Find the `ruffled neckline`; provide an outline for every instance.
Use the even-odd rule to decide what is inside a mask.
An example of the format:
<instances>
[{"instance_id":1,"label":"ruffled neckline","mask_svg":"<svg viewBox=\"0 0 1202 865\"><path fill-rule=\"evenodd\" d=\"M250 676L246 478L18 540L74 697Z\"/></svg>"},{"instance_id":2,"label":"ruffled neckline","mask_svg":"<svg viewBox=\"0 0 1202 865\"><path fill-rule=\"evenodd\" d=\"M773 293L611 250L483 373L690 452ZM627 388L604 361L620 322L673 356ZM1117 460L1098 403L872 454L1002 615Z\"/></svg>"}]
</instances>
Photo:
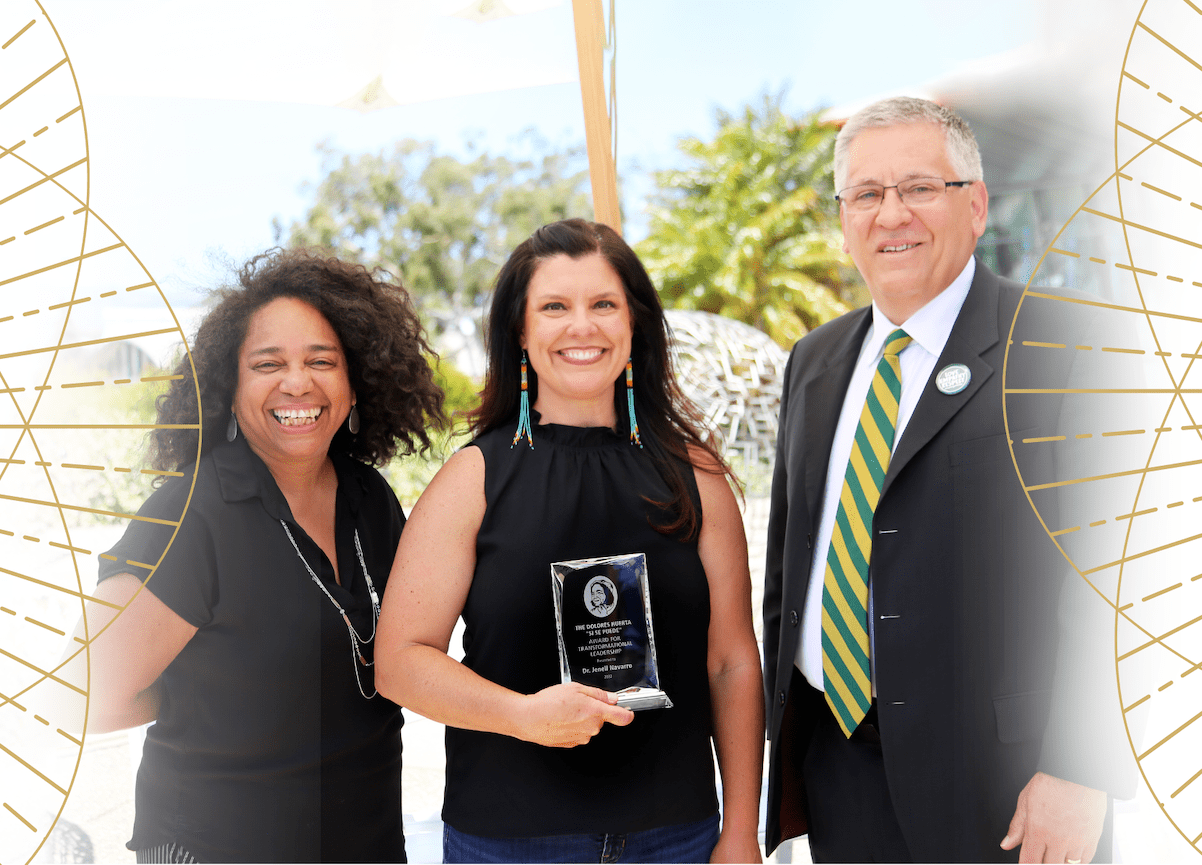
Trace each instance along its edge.
<instances>
[{"instance_id":1,"label":"ruffled neckline","mask_svg":"<svg viewBox=\"0 0 1202 865\"><path fill-rule=\"evenodd\" d=\"M625 444L623 436L608 427L579 427L552 423L542 424L540 414L532 408L530 412L533 429L533 436L536 448L540 441L548 441L557 445L576 447L609 447Z\"/></svg>"}]
</instances>

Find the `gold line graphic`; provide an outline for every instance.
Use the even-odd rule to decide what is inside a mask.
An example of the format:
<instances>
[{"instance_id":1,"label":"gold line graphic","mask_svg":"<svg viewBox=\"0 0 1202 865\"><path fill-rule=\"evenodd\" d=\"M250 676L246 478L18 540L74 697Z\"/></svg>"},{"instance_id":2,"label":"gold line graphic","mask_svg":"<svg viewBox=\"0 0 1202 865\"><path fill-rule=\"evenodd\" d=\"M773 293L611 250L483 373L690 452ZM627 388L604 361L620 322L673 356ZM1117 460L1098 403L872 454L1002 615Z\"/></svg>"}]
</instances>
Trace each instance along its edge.
<instances>
[{"instance_id":1,"label":"gold line graphic","mask_svg":"<svg viewBox=\"0 0 1202 865\"><path fill-rule=\"evenodd\" d=\"M1141 182L1141 186L1145 187L1162 195L1166 196L1179 202L1183 201L1182 197L1150 184L1146 182Z\"/></svg>"},{"instance_id":2,"label":"gold line graphic","mask_svg":"<svg viewBox=\"0 0 1202 865\"><path fill-rule=\"evenodd\" d=\"M40 430L45 429L100 429L115 430L126 429L130 430L141 429L201 429L200 424L0 424L0 429Z\"/></svg>"},{"instance_id":3,"label":"gold line graphic","mask_svg":"<svg viewBox=\"0 0 1202 865\"><path fill-rule=\"evenodd\" d=\"M88 258L125 247L123 243L117 243L100 249L57 262L53 264L6 279L0 280L0 286L8 284L67 265L78 263Z\"/></svg>"},{"instance_id":4,"label":"gold line graphic","mask_svg":"<svg viewBox=\"0 0 1202 865\"><path fill-rule=\"evenodd\" d=\"M1188 55L1154 31L1141 21L1137 21L1137 25L1155 38L1176 54L1200 70L1202 70L1202 66Z\"/></svg>"},{"instance_id":5,"label":"gold line graphic","mask_svg":"<svg viewBox=\"0 0 1202 865\"><path fill-rule=\"evenodd\" d=\"M81 600L102 605L115 609L120 609L121 605L116 604L94 597L86 595L77 590L73 590L5 568L0 567L0 572L41 586L62 593L70 595ZM4 611L15 614L11 611Z\"/></svg>"},{"instance_id":6,"label":"gold line graphic","mask_svg":"<svg viewBox=\"0 0 1202 865\"><path fill-rule=\"evenodd\" d=\"M1202 318L1195 316L1144 309L1100 301L1093 301L1028 290L1023 295L1027 296L1064 302L1137 314L1141 316L1154 316L1198 323L1202 323ZM1077 346L1082 349L1089 349L1089 346Z\"/></svg>"},{"instance_id":7,"label":"gold line graphic","mask_svg":"<svg viewBox=\"0 0 1202 865\"><path fill-rule=\"evenodd\" d=\"M37 831L33 824L31 823L15 810L13 808L8 802L3 802L3 807L15 816L19 820L30 830L35 832Z\"/></svg>"},{"instance_id":8,"label":"gold line graphic","mask_svg":"<svg viewBox=\"0 0 1202 865\"><path fill-rule=\"evenodd\" d=\"M67 58L64 58L14 94L0 104L0 110L6 107L17 98L24 94L67 62Z\"/></svg>"},{"instance_id":9,"label":"gold line graphic","mask_svg":"<svg viewBox=\"0 0 1202 865\"><path fill-rule=\"evenodd\" d=\"M6 49L16 41L21 36L27 31L36 23L36 19L31 19L27 24L0 46L0 49Z\"/></svg>"},{"instance_id":10,"label":"gold line graphic","mask_svg":"<svg viewBox=\"0 0 1202 865\"><path fill-rule=\"evenodd\" d=\"M1018 348L1022 332L1015 328L1020 316L1030 316L1030 324L1037 326L1039 307L1032 311L1022 307L1028 296L1091 308L1138 315L1134 321L1093 319L1105 327L1124 327L1128 333L1135 329L1137 338L1150 336L1155 351L1139 349L1112 351L1120 346L1105 346L1114 354L1128 354L1141 360L1157 358L1172 389L1127 387L1110 389L1051 387L1075 383L1072 379L1057 381L1006 381L1007 364L1003 364L1004 406L1023 406L1025 410L1039 410L1046 394L1049 413L1057 406L1072 406L1075 410L1105 412L1113 400L1106 398L1112 393L1152 397L1163 416L1131 417L1117 423L1098 423L1110 427L1100 438L1147 448L1141 468L1093 476L1061 479L1069 470L1053 468L1053 478L1029 485L1018 458L1019 449L1010 441L1015 470L1027 491L1030 504L1055 545L1085 582L1115 610L1115 679L1129 743L1140 773L1155 797L1155 803L1176 831L1196 848L1202 836L1192 824L1197 820L1197 786L1174 770L1171 779L1152 776L1179 755L1196 768L1196 758L1187 756L1199 743L1196 725L1183 735L1191 723L1178 716L1181 698L1193 698L1179 691L1168 693L1180 679L1202 668L1202 660L1188 658L1171 643L1181 643L1184 637L1192 639L1197 630L1182 634L1201 619L1183 623L1176 617L1181 604L1192 604L1194 596L1185 597L1186 586L1195 580L1180 573L1178 563L1185 560L1189 553L1170 554L1174 558L1159 558L1167 551L1184 549L1183 545L1202 538L1201 534L1169 540L1153 534L1144 543L1153 548L1135 552L1135 516L1150 517L1186 505L1185 489L1172 487L1177 482L1196 485L1195 474L1187 469L1198 466L1193 436L1161 440L1161 435L1176 430L1198 432L1194 388L1185 387L1202 344L1177 347L1171 342L1181 330L1170 331L1172 337L1157 332L1161 322L1202 323L1194 312L1198 295L1183 290L1192 268L1184 256L1202 247L1194 229L1195 211L1202 211L1202 197L1196 187L1197 175L1170 165L1173 157L1202 168L1202 161L1178 149L1185 142L1192 144L1195 139L1182 137L1171 145L1165 140L1200 116L1183 105L1174 106L1188 119L1175 122L1160 105L1173 103L1173 87L1153 88L1147 81L1155 80L1141 70L1139 77L1127 68L1137 44L1142 62L1157 58L1147 53L1149 45L1170 50L1202 72L1202 65L1160 36L1159 32L1190 33L1177 28L1167 29L1145 13L1173 8L1174 0L1145 0L1132 28L1117 93L1114 120L1114 173L1093 191L1062 226L1037 263L1012 325L1006 363L1011 347L1021 352L1029 348L1053 348L1070 342L1043 327L1029 331L1037 337ZM1115 561L1086 570L1077 560L1079 554L1098 549L1077 533L1087 521L1074 514L1055 527L1039 510L1056 508L1059 502L1072 509L1090 502L1067 493L1086 481L1130 478L1137 482L1130 502L1114 502L1121 508L1127 505L1114 520L1114 530L1123 532L1121 549ZM1068 291L1081 291L1083 287L1072 282L1078 276L1073 264L1051 264L1055 261L1084 261L1087 257L1091 263L1107 266L1131 275L1112 279L1095 270L1094 275L1080 274L1096 300L1060 296L1049 291L1030 291L1040 280L1039 269L1050 263ZM1163 719L1165 727L1177 728L1149 751L1136 746L1132 731L1135 725L1148 725L1161 737L1165 731L1156 726L1156 719ZM1165 198L1190 207L1190 223L1171 216L1167 231L1157 227L1170 211ZM1150 665L1174 664L1185 661L1180 677L1159 674L1154 681L1146 681ZM1156 137L1130 123L1133 115L1141 118L1137 125L1166 122L1169 128ZM1146 290L1179 292L1154 301L1162 309L1151 309L1144 292L1153 278L1158 282ZM1022 440L1023 445L1068 441L1070 434L1061 435L1034 436ZM1158 617L1168 615L1173 617L1152 627L1138 621L1137 612L1144 609ZM1120 665L1120 657L1125 660L1155 644L1166 652L1145 654L1142 663ZM1122 625L1131 625L1139 632L1142 645L1132 648ZM1157 531L1164 527L1176 533L1176 524L1145 519L1142 523ZM1079 246L1077 235L1066 235L1075 220L1084 224L1077 226L1088 247ZM1157 383L1157 376L1132 366L1131 374L1144 376L1144 382ZM1160 761L1147 766L1142 759L1159 747ZM1074 442L1098 438L1097 432L1071 434ZM1091 579L1092 574L1112 568L1106 580ZM1183 368L1169 365L1175 355L1187 361ZM1055 430L1060 423L1049 417L1042 428ZM1147 500L1152 491L1164 495L1164 503ZM1086 458L1095 451L1076 449L1076 458ZM1125 595L1139 597L1139 606L1124 597L1124 585L1130 585ZM1107 519L1088 522L1090 529L1108 524ZM1011 385L1045 384L1044 388L1015 388ZM1137 569L1126 564L1142 558L1146 564ZM1128 102L1141 109L1139 116L1127 111ZM1127 714L1140 711L1134 726L1127 719ZM1117 196L1117 203L1099 195L1109 191ZM1186 414L1183 424L1170 414L1182 411ZM1125 256L1116 262L1114 252L1125 247ZM1105 232L1117 234L1117 243L1112 246ZM1168 742L1174 742L1173 758L1166 756ZM1157 788L1174 790L1174 795L1156 794ZM1188 526L1197 520L1180 511ZM1196 4L1183 0L1194 12L1202 14ZM1150 697L1163 693L1168 700L1152 701ZM1163 308L1168 304L1184 306L1180 311ZM1184 470L1178 474L1164 474L1171 467ZM1093 351L1093 346L1080 345L1077 351ZM1114 451L1098 452L1098 459L1104 459ZM1118 539L1113 532L1106 537L1106 544ZM1012 436L1011 418L1007 418L1007 432ZM1192 288L1202 288L1201 280L1192 282ZM1178 812L1166 806L1171 802L1177 803ZM1135 139L1124 138L1124 130L1133 134ZM1196 84L1191 83L1189 93L1197 93ZM1111 469L1112 464L1099 464L1097 468ZM1173 561L1157 571L1158 563ZM1083 342L1093 340L1085 336L1077 338ZM1188 501L1202 502L1202 495ZM1154 42L1142 41L1145 34ZM1117 567L1117 584L1112 580ZM1139 698L1130 703L1130 694ZM1122 179L1132 184L1125 188ZM1189 686L1197 687L1197 678Z\"/></svg>"},{"instance_id":11,"label":"gold line graphic","mask_svg":"<svg viewBox=\"0 0 1202 865\"><path fill-rule=\"evenodd\" d=\"M1145 649L1162 642L1164 638L1171 636L1197 623L1202 620L1202 615L1192 620L1176 627L1124 654L1119 656L1117 660L1121 661L1126 659Z\"/></svg>"},{"instance_id":12,"label":"gold line graphic","mask_svg":"<svg viewBox=\"0 0 1202 865\"><path fill-rule=\"evenodd\" d=\"M149 331L77 342L61 344L5 354L0 354L0 360L48 352L56 352L68 349L128 340L148 336L180 332L177 326Z\"/></svg>"},{"instance_id":13,"label":"gold line graphic","mask_svg":"<svg viewBox=\"0 0 1202 865\"><path fill-rule=\"evenodd\" d=\"M64 795L67 791L37 769L32 765L2 744L0 744L0 750L2 750L42 780Z\"/></svg>"},{"instance_id":14,"label":"gold line graphic","mask_svg":"<svg viewBox=\"0 0 1202 865\"><path fill-rule=\"evenodd\" d=\"M73 689L87 700L86 678L76 682L65 666L74 657L87 664L90 641L67 636L73 625L46 613L47 609L70 619L73 604L77 616L90 598L81 575L96 564L91 552L71 537L82 518L99 517L119 531L140 518L122 496L139 494L141 478L185 476L170 466L144 468L123 458L108 458L109 441L138 442L140 433L162 427L142 422L144 409L75 413L64 418L58 415L63 406L85 406L109 384L133 384L138 375L111 380L86 368L92 357L87 351L144 337L185 337L150 272L88 200L90 186L87 125L74 73L59 36L44 9L35 3L39 14L9 20L6 47L28 33L21 49L44 51L32 66L7 76L8 87L23 86L0 104L14 109L0 114L0 159L9 158L8 184L0 183L0 201L13 215L9 230L0 234L0 247L21 239L27 242L5 251L27 250L41 258L0 269L0 286L30 285L29 291L6 292L9 300L0 320L7 325L0 362L45 359L39 379L25 380L0 371L0 394L8 394L15 423L3 427L17 432L11 450L0 456L0 483L8 479L21 495L0 494L0 503L24 506L33 518L28 526L18 520L11 530L0 527L0 537L45 545L42 552L62 550L69 555L52 557L56 570L35 570L44 580L19 573L36 567L0 568L0 573L19 581L8 588L37 590L51 605L27 609L14 602L23 615L4 607L23 627L77 646L67 659L52 663L39 654L20 659L8 650L0 650L1 656L42 677L22 679L17 692L0 700L22 710L21 721L49 731L76 748L71 774L44 788L29 785L30 802L5 802L6 810L0 812L0 862L21 861L33 861L60 815L80 769L84 743L83 726L72 730L72 723L51 724L52 712L25 711L38 705L35 698L22 697L35 688ZM176 327L68 343L72 312L84 304L119 296L122 285L126 293L153 287L158 297L146 299L163 303ZM23 348L13 332L24 322L51 324L59 333ZM123 483L127 492L77 495L75 491L88 489L86 477L102 477L107 465L112 464L110 479ZM32 107L42 94L53 97L52 108L40 119L16 119L17 111ZM39 439L47 431L66 433L54 437L54 447L67 440L75 443L71 452L45 451ZM19 832L6 826L12 816L30 830L33 846L12 847ZM108 274L132 264L139 272L134 278L122 274L119 287L107 288ZM200 432L199 418L185 417L171 428ZM8 471L38 470L37 487L30 487L29 475L12 478ZM182 376L145 376L137 383L143 387ZM145 519L168 527L170 547L178 520ZM63 83L75 88L65 104L59 92ZM56 804L37 799L47 793L60 795ZM22 210L25 202L37 198L39 210ZM18 400L18 394L32 394L31 407ZM17 810L35 814L36 827ZM112 393L121 406L127 390ZM59 391L57 401L41 399L52 391ZM129 567L150 569L152 565L131 562ZM30 768L41 761L24 754ZM97 602L120 613L121 605ZM7 752L25 750L6 742ZM45 806L49 806L48 820L40 818ZM87 231L97 226L91 242ZM88 502L88 507L63 502ZM35 164L43 158L49 167Z\"/></svg>"},{"instance_id":15,"label":"gold line graphic","mask_svg":"<svg viewBox=\"0 0 1202 865\"><path fill-rule=\"evenodd\" d=\"M1201 776L1202 776L1202 769L1199 769L1198 771L1179 787L1170 795L1170 798L1174 798L1187 787Z\"/></svg>"},{"instance_id":16,"label":"gold line graphic","mask_svg":"<svg viewBox=\"0 0 1202 865\"><path fill-rule=\"evenodd\" d=\"M15 198L73 169L82 165L87 161L85 157L52 173L41 178L23 189L19 190L0 200L0 206ZM0 109L4 106L0 104Z\"/></svg>"},{"instance_id":17,"label":"gold line graphic","mask_svg":"<svg viewBox=\"0 0 1202 865\"><path fill-rule=\"evenodd\" d=\"M1202 459L1199 459L1172 464L1140 469L1135 469L1100 475L1026 486L1025 489L1029 492L1084 483L1097 480L1103 480L1136 475L1144 475L1149 473L1202 464Z\"/></svg>"},{"instance_id":18,"label":"gold line graphic","mask_svg":"<svg viewBox=\"0 0 1202 865\"><path fill-rule=\"evenodd\" d=\"M1170 591L1180 588L1184 585L1181 581L1175 584L1146 596L1141 599L1142 602L1146 602L1165 594Z\"/></svg>"},{"instance_id":19,"label":"gold line graphic","mask_svg":"<svg viewBox=\"0 0 1202 865\"><path fill-rule=\"evenodd\" d=\"M178 521L174 521L137 515L61 503L50 502L4 494L0 494L0 499L54 508L101 515L173 526L179 526Z\"/></svg>"},{"instance_id":20,"label":"gold line graphic","mask_svg":"<svg viewBox=\"0 0 1202 865\"><path fill-rule=\"evenodd\" d=\"M1202 168L1202 161L1194 158L1172 147L1134 127L1120 121L1118 126L1170 152L1179 157Z\"/></svg>"},{"instance_id":21,"label":"gold line graphic","mask_svg":"<svg viewBox=\"0 0 1202 865\"><path fill-rule=\"evenodd\" d=\"M1003 391L1007 395L1032 394L1054 395L1073 394L1141 394L1153 395L1158 394L1191 394L1202 393L1202 388L1008 388Z\"/></svg>"},{"instance_id":22,"label":"gold line graphic","mask_svg":"<svg viewBox=\"0 0 1202 865\"><path fill-rule=\"evenodd\" d=\"M1171 733L1162 739L1150 748L1138 755L1138 759L1142 760L1180 733L1187 727L1202 717L1202 712L1199 712Z\"/></svg>"},{"instance_id":23,"label":"gold line graphic","mask_svg":"<svg viewBox=\"0 0 1202 865\"><path fill-rule=\"evenodd\" d=\"M1180 539L1142 552L1129 555L1103 565L1081 571L1084 577L1132 561L1202 538L1202 533L1189 537Z\"/></svg>"},{"instance_id":24,"label":"gold line graphic","mask_svg":"<svg viewBox=\"0 0 1202 865\"><path fill-rule=\"evenodd\" d=\"M1086 207L1082 207L1082 211L1113 221L1127 227L1135 228L1177 242L1202 250L1202 243L1195 242L1130 220Z\"/></svg>"},{"instance_id":25,"label":"gold line graphic","mask_svg":"<svg viewBox=\"0 0 1202 865\"><path fill-rule=\"evenodd\" d=\"M36 672L40 675L74 691L84 696L88 695L86 691L67 681L57 677L51 673L0 647L0 654L5 656Z\"/></svg>"},{"instance_id":26,"label":"gold line graphic","mask_svg":"<svg viewBox=\"0 0 1202 865\"><path fill-rule=\"evenodd\" d=\"M1124 713L1129 712L1141 705L1147 701L1152 697L1148 694L1138 700L1123 710Z\"/></svg>"}]
</instances>

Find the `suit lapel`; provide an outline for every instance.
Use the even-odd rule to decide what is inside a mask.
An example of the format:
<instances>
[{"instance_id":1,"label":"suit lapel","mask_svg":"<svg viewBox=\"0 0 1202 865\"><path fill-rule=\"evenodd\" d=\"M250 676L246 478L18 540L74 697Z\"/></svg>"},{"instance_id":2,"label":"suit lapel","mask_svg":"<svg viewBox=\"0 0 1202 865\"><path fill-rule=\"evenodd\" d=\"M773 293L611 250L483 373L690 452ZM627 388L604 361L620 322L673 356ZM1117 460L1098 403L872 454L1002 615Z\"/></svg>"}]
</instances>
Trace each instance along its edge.
<instances>
[{"instance_id":1,"label":"suit lapel","mask_svg":"<svg viewBox=\"0 0 1202 865\"><path fill-rule=\"evenodd\" d=\"M978 259L972 284L942 353L893 454L882 490L882 496L887 492L893 480L913 457L963 408L995 370L982 358L983 354L998 342L998 303L999 287L997 277ZM939 371L953 363L965 364L971 372L971 379L965 390L953 395L942 394L936 387L935 379Z\"/></svg>"},{"instance_id":2,"label":"suit lapel","mask_svg":"<svg viewBox=\"0 0 1202 865\"><path fill-rule=\"evenodd\" d=\"M827 354L825 363L817 365L816 371L805 384L805 409L808 432L805 445L805 489L807 506L816 534L830 459L830 451L844 400L865 335L871 323L871 307L866 307L848 315L860 317L851 324L833 350Z\"/></svg>"}]
</instances>

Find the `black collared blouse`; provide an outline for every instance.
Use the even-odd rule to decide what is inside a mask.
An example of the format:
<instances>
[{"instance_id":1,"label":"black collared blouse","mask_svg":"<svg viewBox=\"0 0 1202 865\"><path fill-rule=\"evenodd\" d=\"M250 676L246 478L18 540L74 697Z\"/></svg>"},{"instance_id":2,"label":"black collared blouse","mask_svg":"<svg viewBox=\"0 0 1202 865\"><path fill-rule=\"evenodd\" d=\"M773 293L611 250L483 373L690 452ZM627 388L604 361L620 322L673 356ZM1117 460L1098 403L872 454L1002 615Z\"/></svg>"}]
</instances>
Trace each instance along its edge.
<instances>
[{"instance_id":1,"label":"black collared blouse","mask_svg":"<svg viewBox=\"0 0 1202 865\"><path fill-rule=\"evenodd\" d=\"M264 463L240 439L219 445L201 459L193 492L190 470L164 484L144 504L138 515L176 520L187 501L187 511L173 540L171 525L133 520L120 541L100 562L100 580L124 572L143 578L147 571L131 563L159 564L146 587L198 631L161 676L163 698L157 722L149 728L136 786L136 815L131 850L175 842L201 861L405 861L401 816L401 710L374 693L373 668L354 659L346 623L306 570L279 521L286 520L302 555L363 637L374 634L371 601L353 540L357 530L370 578L382 598L405 517L392 490L376 470L345 457L333 457L338 479L335 532L341 586L326 556L295 521L285 499ZM373 660L374 642L360 647L368 663Z\"/></svg>"}]
</instances>

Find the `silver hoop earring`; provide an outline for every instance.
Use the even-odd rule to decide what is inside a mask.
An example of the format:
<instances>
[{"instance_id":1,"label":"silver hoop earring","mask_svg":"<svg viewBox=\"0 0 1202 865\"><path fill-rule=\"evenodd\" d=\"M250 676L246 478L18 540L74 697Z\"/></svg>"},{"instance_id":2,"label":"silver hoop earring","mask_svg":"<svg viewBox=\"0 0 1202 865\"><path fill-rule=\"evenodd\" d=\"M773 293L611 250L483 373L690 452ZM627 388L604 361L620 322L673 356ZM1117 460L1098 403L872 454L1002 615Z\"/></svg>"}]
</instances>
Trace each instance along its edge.
<instances>
[{"instance_id":1,"label":"silver hoop earring","mask_svg":"<svg viewBox=\"0 0 1202 865\"><path fill-rule=\"evenodd\" d=\"M227 425L226 434L226 438L228 442L234 442L238 435L239 428L236 416L231 409L230 417Z\"/></svg>"},{"instance_id":2,"label":"silver hoop earring","mask_svg":"<svg viewBox=\"0 0 1202 865\"><path fill-rule=\"evenodd\" d=\"M349 432L353 435L359 434L360 426L360 418L357 409L357 405L353 404L350 409L347 420L347 427Z\"/></svg>"}]
</instances>

